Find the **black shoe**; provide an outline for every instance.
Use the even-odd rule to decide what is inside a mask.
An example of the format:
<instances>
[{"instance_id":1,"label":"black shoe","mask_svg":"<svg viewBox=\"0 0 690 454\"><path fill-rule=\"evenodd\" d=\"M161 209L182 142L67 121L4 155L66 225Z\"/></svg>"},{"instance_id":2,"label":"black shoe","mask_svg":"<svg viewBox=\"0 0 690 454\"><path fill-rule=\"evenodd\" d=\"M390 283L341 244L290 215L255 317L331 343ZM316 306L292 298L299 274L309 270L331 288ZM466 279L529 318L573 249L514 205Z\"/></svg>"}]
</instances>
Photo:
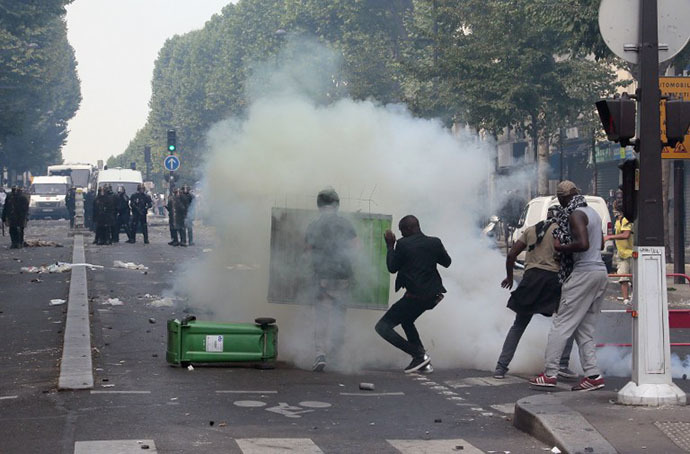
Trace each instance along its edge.
<instances>
[{"instance_id":1,"label":"black shoe","mask_svg":"<svg viewBox=\"0 0 690 454\"><path fill-rule=\"evenodd\" d=\"M413 358L411 362L404 370L405 373L411 373L416 371L424 367L430 363L430 357L426 354L418 357Z\"/></svg>"},{"instance_id":2,"label":"black shoe","mask_svg":"<svg viewBox=\"0 0 690 454\"><path fill-rule=\"evenodd\" d=\"M195 244L195 243L190 241L188 244L190 246L194 246Z\"/></svg>"},{"instance_id":3,"label":"black shoe","mask_svg":"<svg viewBox=\"0 0 690 454\"><path fill-rule=\"evenodd\" d=\"M135 240L134 239L130 239L126 241L128 242L126 243L134 244L135 242Z\"/></svg>"},{"instance_id":4,"label":"black shoe","mask_svg":"<svg viewBox=\"0 0 690 454\"><path fill-rule=\"evenodd\" d=\"M144 244L149 244L149 240L145 239L147 240L144 240Z\"/></svg>"},{"instance_id":5,"label":"black shoe","mask_svg":"<svg viewBox=\"0 0 690 454\"><path fill-rule=\"evenodd\" d=\"M179 244L179 242L175 241L170 241L172 242L168 242L168 245L174 246L178 246Z\"/></svg>"},{"instance_id":6,"label":"black shoe","mask_svg":"<svg viewBox=\"0 0 690 454\"><path fill-rule=\"evenodd\" d=\"M428 364L417 371L418 373L423 374L430 374L434 372L434 371L433 367L431 363L428 363Z\"/></svg>"},{"instance_id":7,"label":"black shoe","mask_svg":"<svg viewBox=\"0 0 690 454\"><path fill-rule=\"evenodd\" d=\"M178 244L180 245L179 246L183 247L187 247L187 244L183 242L182 242Z\"/></svg>"},{"instance_id":8,"label":"black shoe","mask_svg":"<svg viewBox=\"0 0 690 454\"><path fill-rule=\"evenodd\" d=\"M503 369L499 368L497 368L494 373L493 376L494 379L504 379L507 371Z\"/></svg>"},{"instance_id":9,"label":"black shoe","mask_svg":"<svg viewBox=\"0 0 690 454\"><path fill-rule=\"evenodd\" d=\"M323 355L318 355L313 365L312 370L315 372L321 372L325 369L326 365L326 357Z\"/></svg>"}]
</instances>

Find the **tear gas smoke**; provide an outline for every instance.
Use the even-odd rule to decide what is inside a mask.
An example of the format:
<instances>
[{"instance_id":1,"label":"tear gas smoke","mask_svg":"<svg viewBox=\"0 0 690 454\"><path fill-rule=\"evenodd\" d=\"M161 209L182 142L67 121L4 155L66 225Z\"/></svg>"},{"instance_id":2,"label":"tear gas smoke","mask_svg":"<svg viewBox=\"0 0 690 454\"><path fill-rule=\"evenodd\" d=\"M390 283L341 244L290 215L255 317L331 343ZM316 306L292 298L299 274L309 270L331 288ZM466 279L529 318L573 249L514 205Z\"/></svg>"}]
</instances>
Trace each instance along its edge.
<instances>
[{"instance_id":1,"label":"tear gas smoke","mask_svg":"<svg viewBox=\"0 0 690 454\"><path fill-rule=\"evenodd\" d=\"M631 348L607 346L598 350L597 355L599 365L604 375L623 377L630 377L632 372L632 352ZM671 353L671 377L678 379L690 375L690 355L682 359L675 353Z\"/></svg>"},{"instance_id":2,"label":"tear gas smoke","mask_svg":"<svg viewBox=\"0 0 690 454\"><path fill-rule=\"evenodd\" d=\"M395 234L399 219L408 214L417 215L424 233L441 238L454 262L449 269L440 269L448 294L439 306L421 316L417 323L422 339L436 366L493 369L514 313L505 308L508 293L498 285L504 276L504 257L478 238L477 218L491 213L486 195L486 183L495 148L466 131L454 135L437 121L415 118L402 105L381 105L372 100L358 101L346 98L327 104L314 99L314 87L332 87L338 61L328 49L307 40L288 45L291 58L280 58L278 66L262 65L251 86L255 96L244 118L231 118L214 125L208 133L209 154L205 173L204 202L217 234L214 252L187 266L176 287L176 292L187 296L192 307L204 310L220 321L250 321L259 316L275 316L280 329L279 357L307 368L313 359L313 330L310 307L267 303L271 210L273 206L316 209L316 193L330 185L341 195L340 212L363 210L392 215ZM337 365L339 370L354 371L364 367L401 367L410 359L378 336L373 329L382 311L350 309L347 315L345 363ZM531 372L541 367L549 321L537 316L523 338L510 370ZM402 296L391 291L391 303Z\"/></svg>"}]
</instances>

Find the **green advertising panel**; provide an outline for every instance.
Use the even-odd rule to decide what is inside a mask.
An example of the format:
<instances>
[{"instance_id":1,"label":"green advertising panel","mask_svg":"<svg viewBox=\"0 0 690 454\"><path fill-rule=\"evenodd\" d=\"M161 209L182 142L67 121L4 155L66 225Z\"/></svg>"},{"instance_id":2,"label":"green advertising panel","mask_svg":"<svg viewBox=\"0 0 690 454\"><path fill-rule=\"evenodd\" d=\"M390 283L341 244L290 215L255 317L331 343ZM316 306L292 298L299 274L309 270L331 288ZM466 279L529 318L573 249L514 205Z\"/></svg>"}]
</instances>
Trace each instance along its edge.
<instances>
[{"instance_id":1,"label":"green advertising panel","mask_svg":"<svg viewBox=\"0 0 690 454\"><path fill-rule=\"evenodd\" d=\"M308 225L319 216L319 212L315 210L280 208L272 208L270 269L268 299L272 303L301 304L313 304L313 281L311 264L305 241L305 233ZM365 213L338 213L342 216L350 220L355 228L358 237L356 252L353 259L354 281L348 307L384 310L388 308L390 277L386 267L386 247L383 237L384 231L391 228L392 216L388 215Z\"/></svg>"}]
</instances>

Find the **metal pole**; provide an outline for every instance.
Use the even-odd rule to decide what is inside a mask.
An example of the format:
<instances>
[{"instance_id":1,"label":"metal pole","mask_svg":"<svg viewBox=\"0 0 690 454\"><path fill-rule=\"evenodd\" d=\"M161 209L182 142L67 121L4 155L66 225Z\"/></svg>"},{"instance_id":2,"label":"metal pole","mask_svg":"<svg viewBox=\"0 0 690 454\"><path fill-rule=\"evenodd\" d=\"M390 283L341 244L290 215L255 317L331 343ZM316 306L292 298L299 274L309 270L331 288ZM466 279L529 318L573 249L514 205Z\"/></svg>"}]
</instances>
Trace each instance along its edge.
<instances>
[{"instance_id":1,"label":"metal pole","mask_svg":"<svg viewBox=\"0 0 690 454\"><path fill-rule=\"evenodd\" d=\"M642 0L640 8L640 30L639 55L640 83L638 91L640 128L639 132L640 152L638 211L633 262L633 306L639 316L633 319L633 367L631 380L618 393L618 402L624 404L654 406L670 404L686 404L686 394L672 382L671 373L669 326L668 316L662 199L662 169L661 162L659 65L658 50L658 21L657 0Z\"/></svg>"},{"instance_id":2,"label":"metal pole","mask_svg":"<svg viewBox=\"0 0 690 454\"><path fill-rule=\"evenodd\" d=\"M674 160L674 247L673 251L674 263L674 273L685 274L685 237L684 233L685 221L685 217L684 176L684 160ZM686 284L685 280L681 277L675 277L674 282L677 284Z\"/></svg>"}]
</instances>

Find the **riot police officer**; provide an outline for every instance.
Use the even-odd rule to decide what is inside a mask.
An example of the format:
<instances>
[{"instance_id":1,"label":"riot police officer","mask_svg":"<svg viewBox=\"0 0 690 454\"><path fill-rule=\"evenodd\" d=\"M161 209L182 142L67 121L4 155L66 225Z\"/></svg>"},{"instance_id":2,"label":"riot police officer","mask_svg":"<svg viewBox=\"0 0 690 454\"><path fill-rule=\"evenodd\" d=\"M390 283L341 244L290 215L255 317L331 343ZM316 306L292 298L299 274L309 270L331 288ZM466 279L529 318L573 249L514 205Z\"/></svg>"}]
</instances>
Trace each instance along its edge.
<instances>
[{"instance_id":1,"label":"riot police officer","mask_svg":"<svg viewBox=\"0 0 690 454\"><path fill-rule=\"evenodd\" d=\"M116 222L112 232L112 241L118 243L120 231L124 228L126 234L128 239L132 239L132 236L130 228L130 215L129 198L126 194L124 186L119 186L117 192L116 218Z\"/></svg>"},{"instance_id":2,"label":"riot police officer","mask_svg":"<svg viewBox=\"0 0 690 454\"><path fill-rule=\"evenodd\" d=\"M182 188L181 195L180 195L183 199L186 206L186 214L184 222L184 229L186 229L188 243L191 247L194 243L193 241L193 237L194 205L193 207L194 200L194 196L191 192L189 185L185 184Z\"/></svg>"},{"instance_id":3,"label":"riot police officer","mask_svg":"<svg viewBox=\"0 0 690 454\"><path fill-rule=\"evenodd\" d=\"M13 186L10 195L6 197L2 213L2 222L8 224L11 238L11 244L10 248L14 249L23 247L24 243L24 230L27 222L29 210L29 198L25 195L20 187Z\"/></svg>"},{"instance_id":4,"label":"riot police officer","mask_svg":"<svg viewBox=\"0 0 690 454\"><path fill-rule=\"evenodd\" d=\"M93 219L95 230L95 235L94 244L103 245L111 243L111 236L108 230L108 197L105 186L98 187L98 191L93 203Z\"/></svg>"},{"instance_id":5,"label":"riot police officer","mask_svg":"<svg viewBox=\"0 0 690 454\"><path fill-rule=\"evenodd\" d=\"M147 212L152 206L152 200L150 196L145 193L145 188L143 184L139 184L137 187L137 192L130 197L130 204L132 216L131 227L131 235L129 243L135 243L136 233L138 229L139 225L141 225L144 240L144 244L149 244L147 220Z\"/></svg>"}]
</instances>

